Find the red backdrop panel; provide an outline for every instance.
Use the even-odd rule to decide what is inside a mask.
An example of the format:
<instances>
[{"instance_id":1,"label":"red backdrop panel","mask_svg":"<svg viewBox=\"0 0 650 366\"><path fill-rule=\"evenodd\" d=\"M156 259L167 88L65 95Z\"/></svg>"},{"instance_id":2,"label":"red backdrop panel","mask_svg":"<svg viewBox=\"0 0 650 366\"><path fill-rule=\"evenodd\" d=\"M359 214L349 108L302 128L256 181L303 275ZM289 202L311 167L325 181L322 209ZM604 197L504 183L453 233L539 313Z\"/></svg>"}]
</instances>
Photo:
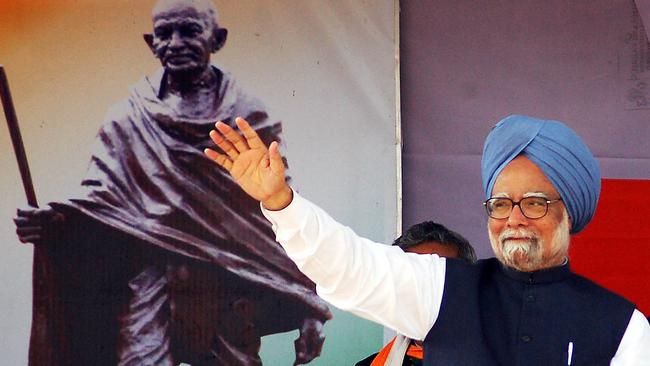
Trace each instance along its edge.
<instances>
[{"instance_id":1,"label":"red backdrop panel","mask_svg":"<svg viewBox=\"0 0 650 366\"><path fill-rule=\"evenodd\" d=\"M604 179L599 203L593 220L583 232L573 237L570 249L571 266L574 271L623 296L635 303L644 314L650 315L650 180L636 180Z\"/></svg>"}]
</instances>

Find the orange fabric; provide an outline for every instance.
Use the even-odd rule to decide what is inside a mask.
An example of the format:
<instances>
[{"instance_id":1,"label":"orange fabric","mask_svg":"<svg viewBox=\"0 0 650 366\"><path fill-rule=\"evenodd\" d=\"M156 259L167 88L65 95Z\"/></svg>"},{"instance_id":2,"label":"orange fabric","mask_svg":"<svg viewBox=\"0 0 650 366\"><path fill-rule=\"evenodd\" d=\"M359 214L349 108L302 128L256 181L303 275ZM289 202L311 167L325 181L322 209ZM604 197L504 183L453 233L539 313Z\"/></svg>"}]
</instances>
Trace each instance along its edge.
<instances>
[{"instance_id":1,"label":"orange fabric","mask_svg":"<svg viewBox=\"0 0 650 366\"><path fill-rule=\"evenodd\" d=\"M375 358L371 364L371 366L383 366L389 354L393 344L395 340L395 338L393 338L378 354Z\"/></svg>"},{"instance_id":2,"label":"orange fabric","mask_svg":"<svg viewBox=\"0 0 650 366\"><path fill-rule=\"evenodd\" d=\"M389 343L385 345L372 362L370 366L384 366L385 363L389 355L395 340L394 337ZM423 359L423 348L417 345L411 344L407 350L406 356L407 355L417 359Z\"/></svg>"},{"instance_id":3,"label":"orange fabric","mask_svg":"<svg viewBox=\"0 0 650 366\"><path fill-rule=\"evenodd\" d=\"M417 345L413 344L411 344L408 349L406 355L421 360L423 359L423 348Z\"/></svg>"}]
</instances>

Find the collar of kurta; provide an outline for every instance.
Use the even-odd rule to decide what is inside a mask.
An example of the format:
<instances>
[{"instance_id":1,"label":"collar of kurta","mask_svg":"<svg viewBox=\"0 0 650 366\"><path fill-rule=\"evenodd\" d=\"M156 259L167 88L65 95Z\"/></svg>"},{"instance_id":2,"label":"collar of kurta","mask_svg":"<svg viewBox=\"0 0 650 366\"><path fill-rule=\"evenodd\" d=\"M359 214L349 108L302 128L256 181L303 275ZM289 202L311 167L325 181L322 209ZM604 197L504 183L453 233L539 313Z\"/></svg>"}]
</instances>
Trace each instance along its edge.
<instances>
[{"instance_id":1,"label":"collar of kurta","mask_svg":"<svg viewBox=\"0 0 650 366\"><path fill-rule=\"evenodd\" d=\"M517 281L524 282L528 284L543 284L563 281L571 275L569 263L568 262L562 265L541 270L532 272L524 272L508 267L502 265L501 270L506 276Z\"/></svg>"}]
</instances>

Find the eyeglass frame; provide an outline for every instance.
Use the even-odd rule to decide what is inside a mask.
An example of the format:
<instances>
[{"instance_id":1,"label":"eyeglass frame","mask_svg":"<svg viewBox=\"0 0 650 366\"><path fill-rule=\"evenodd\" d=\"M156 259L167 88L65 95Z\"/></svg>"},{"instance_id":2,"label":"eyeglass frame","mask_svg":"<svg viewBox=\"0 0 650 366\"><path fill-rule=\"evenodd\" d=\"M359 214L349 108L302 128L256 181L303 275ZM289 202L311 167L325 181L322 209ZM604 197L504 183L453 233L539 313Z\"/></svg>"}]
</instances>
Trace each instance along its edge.
<instances>
[{"instance_id":1,"label":"eyeglass frame","mask_svg":"<svg viewBox=\"0 0 650 366\"><path fill-rule=\"evenodd\" d=\"M491 197L482 203L485 208L487 215L491 218L497 220L505 220L509 218L513 211L516 205L518 206L522 215L528 219L533 220L540 219L544 217L548 214L549 204L557 202L562 201L562 198L551 200L545 197L535 196L523 197L520 201L515 201L508 197ZM539 198L544 199L546 205L544 214L538 217L531 218L525 214L520 204L523 201L531 198ZM488 202L497 199L504 199L510 201L512 205L511 206L508 216L502 218L498 218L491 216L488 207Z\"/></svg>"}]
</instances>

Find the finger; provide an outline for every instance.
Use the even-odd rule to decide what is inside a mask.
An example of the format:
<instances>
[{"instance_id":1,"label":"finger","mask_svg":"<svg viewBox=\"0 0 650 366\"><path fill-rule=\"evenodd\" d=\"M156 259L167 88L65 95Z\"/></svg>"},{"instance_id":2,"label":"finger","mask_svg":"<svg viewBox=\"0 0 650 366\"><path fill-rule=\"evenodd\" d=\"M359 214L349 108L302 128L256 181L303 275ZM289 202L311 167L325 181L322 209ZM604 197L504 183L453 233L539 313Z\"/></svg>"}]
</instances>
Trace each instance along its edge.
<instances>
[{"instance_id":1,"label":"finger","mask_svg":"<svg viewBox=\"0 0 650 366\"><path fill-rule=\"evenodd\" d=\"M41 227L43 227L43 222L32 216L28 216L30 217L15 217L13 220L17 228Z\"/></svg>"},{"instance_id":2,"label":"finger","mask_svg":"<svg viewBox=\"0 0 650 366\"><path fill-rule=\"evenodd\" d=\"M295 355L295 359L294 366L303 364L307 362L305 355L306 351L305 347L306 348L304 340L301 338L299 338L294 341Z\"/></svg>"},{"instance_id":3,"label":"finger","mask_svg":"<svg viewBox=\"0 0 650 366\"><path fill-rule=\"evenodd\" d=\"M26 210L18 208L16 212L17 216L22 217L30 217L34 215L34 209L26 209Z\"/></svg>"},{"instance_id":4,"label":"finger","mask_svg":"<svg viewBox=\"0 0 650 366\"><path fill-rule=\"evenodd\" d=\"M308 357L309 359L313 359L321 355L324 339L318 338L320 337L315 335L310 337L305 346L305 357Z\"/></svg>"},{"instance_id":5,"label":"finger","mask_svg":"<svg viewBox=\"0 0 650 366\"><path fill-rule=\"evenodd\" d=\"M50 208L46 208L44 209L38 209L34 211L34 215L37 219L45 221L49 221L50 218L54 218L57 212Z\"/></svg>"},{"instance_id":6,"label":"finger","mask_svg":"<svg viewBox=\"0 0 650 366\"><path fill-rule=\"evenodd\" d=\"M284 172L285 167L283 162L282 157L279 151L279 146L277 142L273 141L269 148L269 162L272 173L273 172L276 174L280 174Z\"/></svg>"},{"instance_id":7,"label":"finger","mask_svg":"<svg viewBox=\"0 0 650 366\"><path fill-rule=\"evenodd\" d=\"M24 227L18 228L16 229L16 233L19 237L23 237L36 235L40 236L43 232L43 228L39 226L34 226L30 227Z\"/></svg>"},{"instance_id":8,"label":"finger","mask_svg":"<svg viewBox=\"0 0 650 366\"><path fill-rule=\"evenodd\" d=\"M19 241L23 243L34 243L42 241L42 239L41 235L35 234L32 235L18 236Z\"/></svg>"},{"instance_id":9,"label":"finger","mask_svg":"<svg viewBox=\"0 0 650 366\"><path fill-rule=\"evenodd\" d=\"M248 145L251 149L266 148L266 146L257 133L250 125L246 120L240 117L236 117L235 121L239 129L241 130L245 137Z\"/></svg>"},{"instance_id":10,"label":"finger","mask_svg":"<svg viewBox=\"0 0 650 366\"><path fill-rule=\"evenodd\" d=\"M226 139L232 143L239 153L249 150L249 146L246 141L239 133L229 126L220 121L215 124L215 126L219 131Z\"/></svg>"},{"instance_id":11,"label":"finger","mask_svg":"<svg viewBox=\"0 0 650 366\"><path fill-rule=\"evenodd\" d=\"M311 355L312 359L317 357L321 355L323 346L324 344L324 337L320 338L321 337L317 337L312 340L312 342L308 348L311 352Z\"/></svg>"},{"instance_id":12,"label":"finger","mask_svg":"<svg viewBox=\"0 0 650 366\"><path fill-rule=\"evenodd\" d=\"M294 365L303 365L308 363L312 361L315 357L312 357L312 356L305 353L297 353L296 356L295 360Z\"/></svg>"},{"instance_id":13,"label":"finger","mask_svg":"<svg viewBox=\"0 0 650 366\"><path fill-rule=\"evenodd\" d=\"M23 227L30 224L30 220L28 218L22 217L14 217L13 220L16 226L19 227Z\"/></svg>"},{"instance_id":14,"label":"finger","mask_svg":"<svg viewBox=\"0 0 650 366\"><path fill-rule=\"evenodd\" d=\"M232 143L225 139L218 131L212 130L209 135L214 143L224 152L233 159L236 159L239 155L239 153Z\"/></svg>"},{"instance_id":15,"label":"finger","mask_svg":"<svg viewBox=\"0 0 650 366\"><path fill-rule=\"evenodd\" d=\"M219 153L211 149L207 148L203 150L205 155L227 171L230 172L232 169L233 164L231 160L225 155Z\"/></svg>"}]
</instances>

